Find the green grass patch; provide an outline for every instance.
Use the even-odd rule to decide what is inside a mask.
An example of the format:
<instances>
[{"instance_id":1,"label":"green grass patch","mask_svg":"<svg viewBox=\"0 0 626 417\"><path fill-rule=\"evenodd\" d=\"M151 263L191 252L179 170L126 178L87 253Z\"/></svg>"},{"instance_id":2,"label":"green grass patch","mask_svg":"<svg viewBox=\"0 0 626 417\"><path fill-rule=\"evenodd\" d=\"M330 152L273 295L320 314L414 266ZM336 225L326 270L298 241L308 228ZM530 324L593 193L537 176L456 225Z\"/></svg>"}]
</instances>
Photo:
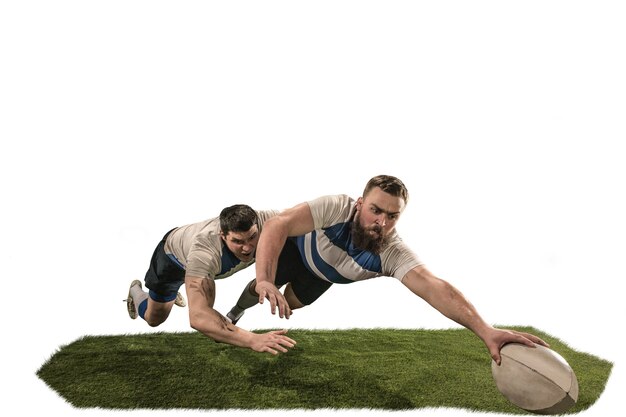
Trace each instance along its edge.
<instances>
[{"instance_id":1,"label":"green grass patch","mask_svg":"<svg viewBox=\"0 0 626 417\"><path fill-rule=\"evenodd\" d=\"M316 409L320 408L405 410L428 407L449 407L480 411L517 414L528 414L511 404L498 392L491 374L491 360L482 342L468 330L351 329L347 330L290 330L289 336L298 341L297 348L276 357L214 342L197 332L106 336L87 336L59 349L37 372L38 376L74 406L116 409ZM515 327L542 337L569 362L578 377L580 392L578 403L567 413L577 413L591 406L599 397L604 389L612 367L610 362L588 354L575 351L557 339L533 328Z\"/></svg>"}]
</instances>

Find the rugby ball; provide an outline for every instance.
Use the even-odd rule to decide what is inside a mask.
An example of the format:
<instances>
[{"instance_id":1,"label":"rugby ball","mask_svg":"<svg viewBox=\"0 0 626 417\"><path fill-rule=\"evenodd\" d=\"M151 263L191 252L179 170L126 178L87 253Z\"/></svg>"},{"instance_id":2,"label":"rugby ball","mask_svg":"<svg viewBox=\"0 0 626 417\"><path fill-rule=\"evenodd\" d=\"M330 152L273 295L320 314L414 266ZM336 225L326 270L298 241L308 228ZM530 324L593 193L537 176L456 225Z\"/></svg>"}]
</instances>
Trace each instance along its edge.
<instances>
[{"instance_id":1,"label":"rugby ball","mask_svg":"<svg viewBox=\"0 0 626 417\"><path fill-rule=\"evenodd\" d=\"M501 362L499 366L492 360L492 374L498 390L513 404L527 411L540 414L559 414L563 413L574 405L578 398L578 384L576 376L569 364L556 352L548 348L538 345L534 348L518 343L511 343L504 346L501 350Z\"/></svg>"}]
</instances>

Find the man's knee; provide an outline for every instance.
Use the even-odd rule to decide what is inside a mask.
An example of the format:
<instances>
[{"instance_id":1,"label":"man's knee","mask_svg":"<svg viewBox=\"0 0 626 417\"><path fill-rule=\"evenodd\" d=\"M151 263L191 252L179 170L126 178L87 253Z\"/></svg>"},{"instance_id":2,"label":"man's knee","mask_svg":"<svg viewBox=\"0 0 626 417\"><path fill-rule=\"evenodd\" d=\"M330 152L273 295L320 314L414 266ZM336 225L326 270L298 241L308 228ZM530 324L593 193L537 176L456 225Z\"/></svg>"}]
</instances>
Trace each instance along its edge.
<instances>
[{"instance_id":1,"label":"man's knee","mask_svg":"<svg viewBox=\"0 0 626 417\"><path fill-rule=\"evenodd\" d=\"M156 327L165 322L169 315L169 311L167 312L158 312L150 314L147 313L145 316L145 320L148 324L148 325L152 327Z\"/></svg>"},{"instance_id":2,"label":"man's knee","mask_svg":"<svg viewBox=\"0 0 626 417\"><path fill-rule=\"evenodd\" d=\"M297 297L294 292L291 283L289 283L286 288L284 294L285 297L289 305L289 306L292 310L301 308L305 306Z\"/></svg>"},{"instance_id":3,"label":"man's knee","mask_svg":"<svg viewBox=\"0 0 626 417\"><path fill-rule=\"evenodd\" d=\"M163 303L155 302L150 303L146 312L144 318L148 325L152 327L156 327L165 322L169 315L174 302Z\"/></svg>"},{"instance_id":4,"label":"man's knee","mask_svg":"<svg viewBox=\"0 0 626 417\"><path fill-rule=\"evenodd\" d=\"M248 291L250 294L251 295L258 297L258 294L255 289L256 287L256 279L253 279L248 285Z\"/></svg>"},{"instance_id":5,"label":"man's knee","mask_svg":"<svg viewBox=\"0 0 626 417\"><path fill-rule=\"evenodd\" d=\"M164 322L166 318L162 318L146 317L146 321L150 327L156 327L158 326Z\"/></svg>"}]
</instances>

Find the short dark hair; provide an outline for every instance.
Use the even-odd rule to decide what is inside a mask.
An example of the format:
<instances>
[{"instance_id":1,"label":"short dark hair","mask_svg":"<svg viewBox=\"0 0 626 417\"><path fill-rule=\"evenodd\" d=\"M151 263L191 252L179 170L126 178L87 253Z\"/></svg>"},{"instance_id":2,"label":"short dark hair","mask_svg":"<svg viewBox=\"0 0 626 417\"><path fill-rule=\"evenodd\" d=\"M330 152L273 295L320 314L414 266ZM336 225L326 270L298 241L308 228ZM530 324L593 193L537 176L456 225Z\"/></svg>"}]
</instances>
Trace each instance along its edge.
<instances>
[{"instance_id":1,"label":"short dark hair","mask_svg":"<svg viewBox=\"0 0 626 417\"><path fill-rule=\"evenodd\" d=\"M401 180L395 177L387 175L379 175L370 179L367 184L363 192L363 197L365 197L373 188L378 187L382 189L385 192L394 196L403 198L404 202L408 204L408 199L409 197L407 188Z\"/></svg>"},{"instance_id":2,"label":"short dark hair","mask_svg":"<svg viewBox=\"0 0 626 417\"><path fill-rule=\"evenodd\" d=\"M224 208L221 212L219 217L220 219L220 224L221 232L225 235L232 231L235 232L246 232L250 230L253 225L258 225L259 221L257 213L249 206L244 204L237 204Z\"/></svg>"}]
</instances>

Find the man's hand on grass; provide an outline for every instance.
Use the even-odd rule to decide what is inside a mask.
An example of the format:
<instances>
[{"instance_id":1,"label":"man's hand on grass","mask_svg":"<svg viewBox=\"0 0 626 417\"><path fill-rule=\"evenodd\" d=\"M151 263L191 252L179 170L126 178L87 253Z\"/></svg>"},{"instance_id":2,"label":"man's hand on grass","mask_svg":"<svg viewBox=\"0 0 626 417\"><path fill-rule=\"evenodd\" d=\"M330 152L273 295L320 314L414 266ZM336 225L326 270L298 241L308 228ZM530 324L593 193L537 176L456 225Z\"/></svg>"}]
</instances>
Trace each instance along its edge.
<instances>
[{"instance_id":1,"label":"man's hand on grass","mask_svg":"<svg viewBox=\"0 0 626 417\"><path fill-rule=\"evenodd\" d=\"M252 344L251 349L258 352L267 352L276 355L280 352L285 353L289 350L286 348L292 348L296 345L296 341L286 336L287 330L272 331L261 334L256 334Z\"/></svg>"}]
</instances>

